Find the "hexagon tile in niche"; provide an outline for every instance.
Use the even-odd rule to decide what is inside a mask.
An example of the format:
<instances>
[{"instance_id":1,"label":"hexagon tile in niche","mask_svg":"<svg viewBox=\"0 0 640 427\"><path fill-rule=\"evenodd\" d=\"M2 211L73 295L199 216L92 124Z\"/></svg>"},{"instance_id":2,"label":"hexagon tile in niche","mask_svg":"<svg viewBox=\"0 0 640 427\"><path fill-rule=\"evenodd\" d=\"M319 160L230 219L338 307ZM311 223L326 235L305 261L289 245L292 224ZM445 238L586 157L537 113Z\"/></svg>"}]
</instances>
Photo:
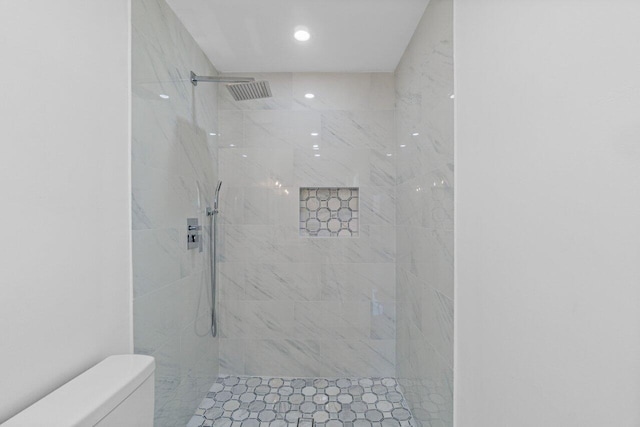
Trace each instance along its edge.
<instances>
[{"instance_id":1,"label":"hexagon tile in niche","mask_svg":"<svg viewBox=\"0 0 640 427\"><path fill-rule=\"evenodd\" d=\"M359 188L311 188L300 188L300 236L311 237L357 237L359 233Z\"/></svg>"}]
</instances>

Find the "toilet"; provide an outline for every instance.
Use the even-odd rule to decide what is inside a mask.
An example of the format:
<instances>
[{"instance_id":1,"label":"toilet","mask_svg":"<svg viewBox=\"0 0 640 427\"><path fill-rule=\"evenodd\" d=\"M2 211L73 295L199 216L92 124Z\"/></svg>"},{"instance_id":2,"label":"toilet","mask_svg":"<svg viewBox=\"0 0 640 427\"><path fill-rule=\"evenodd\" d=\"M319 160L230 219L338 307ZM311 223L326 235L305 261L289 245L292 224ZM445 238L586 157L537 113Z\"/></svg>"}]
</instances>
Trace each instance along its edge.
<instances>
[{"instance_id":1,"label":"toilet","mask_svg":"<svg viewBox=\"0 0 640 427\"><path fill-rule=\"evenodd\" d=\"M91 426L108 427L153 427L154 407L154 380L155 362L153 357L141 355L115 355L109 357L62 386L5 422L1 427L18 427L46 425L50 427L87 427Z\"/></svg>"}]
</instances>

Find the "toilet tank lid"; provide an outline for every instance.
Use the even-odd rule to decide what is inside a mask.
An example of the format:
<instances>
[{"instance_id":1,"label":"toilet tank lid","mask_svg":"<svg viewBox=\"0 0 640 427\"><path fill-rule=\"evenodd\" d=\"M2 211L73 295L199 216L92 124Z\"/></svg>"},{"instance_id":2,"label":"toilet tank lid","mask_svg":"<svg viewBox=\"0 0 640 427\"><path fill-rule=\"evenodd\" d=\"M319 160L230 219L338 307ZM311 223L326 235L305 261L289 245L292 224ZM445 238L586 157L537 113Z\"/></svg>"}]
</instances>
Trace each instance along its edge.
<instances>
[{"instance_id":1,"label":"toilet tank lid","mask_svg":"<svg viewBox=\"0 0 640 427\"><path fill-rule=\"evenodd\" d=\"M42 425L45 421L47 426L79 426L94 425L109 413L139 387L155 370L154 357L142 355L114 355L107 358L54 391L4 423L1 427L22 427L28 425Z\"/></svg>"}]
</instances>

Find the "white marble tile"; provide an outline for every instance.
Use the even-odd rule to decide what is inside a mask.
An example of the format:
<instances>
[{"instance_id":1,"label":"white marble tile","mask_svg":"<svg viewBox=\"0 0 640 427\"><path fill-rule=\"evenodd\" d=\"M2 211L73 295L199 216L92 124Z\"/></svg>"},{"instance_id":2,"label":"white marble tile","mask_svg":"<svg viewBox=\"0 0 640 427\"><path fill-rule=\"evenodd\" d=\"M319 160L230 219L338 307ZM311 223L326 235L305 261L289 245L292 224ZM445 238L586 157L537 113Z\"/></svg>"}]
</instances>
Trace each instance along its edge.
<instances>
[{"instance_id":1,"label":"white marble tile","mask_svg":"<svg viewBox=\"0 0 640 427\"><path fill-rule=\"evenodd\" d=\"M295 109L332 110L393 110L395 105L393 74L389 73L293 73L293 97ZM304 96L308 93L312 93L316 96L311 100Z\"/></svg>"},{"instance_id":2,"label":"white marble tile","mask_svg":"<svg viewBox=\"0 0 640 427\"><path fill-rule=\"evenodd\" d=\"M419 227L398 227L397 265L415 275L420 281L433 287L448 297L453 298L453 232L449 230L432 230Z\"/></svg>"},{"instance_id":3,"label":"white marble tile","mask_svg":"<svg viewBox=\"0 0 640 427\"><path fill-rule=\"evenodd\" d=\"M155 373L157 378L175 378L179 377L181 373L180 356L180 339L179 334L174 334L162 345L151 354L155 359L156 365L156 369ZM167 389L163 391L156 390L156 394L170 391ZM171 382L167 382L167 386L171 385ZM163 382L158 382L159 386ZM166 398L161 400L166 401Z\"/></svg>"},{"instance_id":4,"label":"white marble tile","mask_svg":"<svg viewBox=\"0 0 640 427\"><path fill-rule=\"evenodd\" d=\"M322 113L320 134L322 147L331 148L368 148L390 152L395 149L395 111L354 111L332 110Z\"/></svg>"},{"instance_id":5,"label":"white marble tile","mask_svg":"<svg viewBox=\"0 0 640 427\"><path fill-rule=\"evenodd\" d=\"M273 188L278 182L287 187L292 185L293 177L293 150L287 149L272 150L261 148L237 148L231 149L225 148L220 150L220 180L234 186L243 186L247 187L258 186Z\"/></svg>"},{"instance_id":6,"label":"white marble tile","mask_svg":"<svg viewBox=\"0 0 640 427\"><path fill-rule=\"evenodd\" d=\"M321 290L319 285L320 277L320 265L315 263L288 263L266 264L249 263L246 267L245 292L243 299L248 300L313 301L319 300Z\"/></svg>"},{"instance_id":7,"label":"white marble tile","mask_svg":"<svg viewBox=\"0 0 640 427\"><path fill-rule=\"evenodd\" d=\"M133 300L135 348L136 353L150 354L161 347L171 338L179 334L183 294L177 281L154 292L152 292Z\"/></svg>"},{"instance_id":8,"label":"white marble tile","mask_svg":"<svg viewBox=\"0 0 640 427\"><path fill-rule=\"evenodd\" d=\"M416 265L420 268L419 273L421 277L427 277L432 287L453 300L454 290L453 291L454 258L454 245L453 230L433 230L429 236L431 240L430 247L432 250L425 264L419 263Z\"/></svg>"},{"instance_id":9,"label":"white marble tile","mask_svg":"<svg viewBox=\"0 0 640 427\"><path fill-rule=\"evenodd\" d=\"M220 365L220 374L231 374L242 375L246 373L245 368L245 363L246 345L248 340L238 339L234 339L220 338L220 357L219 361Z\"/></svg>"},{"instance_id":10,"label":"white marble tile","mask_svg":"<svg viewBox=\"0 0 640 427\"><path fill-rule=\"evenodd\" d=\"M360 223L363 225L395 225L396 221L396 189L392 186L362 186L359 191L360 195Z\"/></svg>"},{"instance_id":11,"label":"white marble tile","mask_svg":"<svg viewBox=\"0 0 640 427\"><path fill-rule=\"evenodd\" d=\"M395 300L395 263L345 263L343 264L321 264L320 276L321 299L327 301L360 302L370 302L374 300L386 302Z\"/></svg>"},{"instance_id":12,"label":"white marble tile","mask_svg":"<svg viewBox=\"0 0 640 427\"><path fill-rule=\"evenodd\" d=\"M234 186L234 183L224 179L219 197L219 213L216 218L218 225L223 224L239 225L245 223L244 196L244 191L245 187Z\"/></svg>"},{"instance_id":13,"label":"white marble tile","mask_svg":"<svg viewBox=\"0 0 640 427\"><path fill-rule=\"evenodd\" d=\"M171 45L155 39L151 36L144 33L150 29L141 28L136 22L132 29L132 49L134 53L132 60L132 83L134 87L150 83L161 83L166 84L165 88L169 88L174 87L173 81L176 76L171 74L174 73L170 64L175 63L175 53L166 47ZM132 4L140 5L143 2L137 1ZM162 36L166 39L171 37L165 34ZM159 92L154 92L156 98Z\"/></svg>"},{"instance_id":14,"label":"white marble tile","mask_svg":"<svg viewBox=\"0 0 640 427\"><path fill-rule=\"evenodd\" d=\"M163 287L181 278L180 257L178 234L177 229L155 229L151 230L134 230L132 234L132 245L134 262L133 267L133 277L136 285L134 289L134 298L138 297Z\"/></svg>"},{"instance_id":15,"label":"white marble tile","mask_svg":"<svg viewBox=\"0 0 640 427\"><path fill-rule=\"evenodd\" d=\"M211 309L211 298L210 277L208 272L204 270L186 277L179 282L182 294L181 320L180 324L182 328L192 325L204 316L207 320L207 325L210 317ZM200 327L200 322L195 325ZM200 332L206 332L206 329L202 331Z\"/></svg>"},{"instance_id":16,"label":"white marble tile","mask_svg":"<svg viewBox=\"0 0 640 427\"><path fill-rule=\"evenodd\" d=\"M423 291L422 298L422 309L423 313L421 329L433 347L444 360L453 360L453 301L439 292L427 286Z\"/></svg>"},{"instance_id":17,"label":"white marble tile","mask_svg":"<svg viewBox=\"0 0 640 427\"><path fill-rule=\"evenodd\" d=\"M369 150L363 149L323 149L315 150L311 147L307 149L297 149L294 153L294 184L301 187L356 187L370 183L370 177Z\"/></svg>"},{"instance_id":18,"label":"white marble tile","mask_svg":"<svg viewBox=\"0 0 640 427\"><path fill-rule=\"evenodd\" d=\"M170 102L159 97L157 93L144 94L151 99L143 99L134 85L134 92L132 98L132 114L135 118L132 123L132 163L173 171L178 174L179 169L175 161L183 153L179 143L175 138L176 119Z\"/></svg>"},{"instance_id":19,"label":"white marble tile","mask_svg":"<svg viewBox=\"0 0 640 427\"><path fill-rule=\"evenodd\" d=\"M205 314L181 329L180 334L180 361L183 377L195 368L199 360L211 350L212 338L210 328L210 313L203 313Z\"/></svg>"},{"instance_id":20,"label":"white marble tile","mask_svg":"<svg viewBox=\"0 0 640 427\"><path fill-rule=\"evenodd\" d=\"M377 186L391 186L395 184L396 178L396 161L395 157L387 155L386 151L381 151L369 150L369 168L370 174L368 182L370 185Z\"/></svg>"},{"instance_id":21,"label":"white marble tile","mask_svg":"<svg viewBox=\"0 0 640 427\"><path fill-rule=\"evenodd\" d=\"M247 342L247 349L245 355L245 375L274 375L270 372L285 372L291 376L321 376L325 365L321 352L321 345L316 341L310 340L276 339L255 339Z\"/></svg>"},{"instance_id":22,"label":"white marble tile","mask_svg":"<svg viewBox=\"0 0 640 427\"><path fill-rule=\"evenodd\" d=\"M369 304L360 302L316 301L309 302L299 301L294 304L294 329L293 336L298 339L341 339L368 340L370 333L371 317Z\"/></svg>"},{"instance_id":23,"label":"white marble tile","mask_svg":"<svg viewBox=\"0 0 640 427\"><path fill-rule=\"evenodd\" d=\"M316 144L321 144L322 132L322 116L319 111L311 110L299 110L297 111L288 111L286 114L287 126L289 130L288 139L292 146L302 149L310 149Z\"/></svg>"},{"instance_id":24,"label":"white marble tile","mask_svg":"<svg viewBox=\"0 0 640 427\"><path fill-rule=\"evenodd\" d=\"M191 122L182 118L178 118L176 125L176 137L180 142L182 153L179 160L183 163L180 168L180 175L191 177L196 179L204 183L214 182L214 170L212 166L213 157L209 150L208 143L208 135L205 130L196 126Z\"/></svg>"},{"instance_id":25,"label":"white marble tile","mask_svg":"<svg viewBox=\"0 0 640 427\"><path fill-rule=\"evenodd\" d=\"M330 259L334 262L342 262L340 261L369 263L376 262L385 263L383 262L394 263L396 255L396 248L395 229L391 226L361 226L359 239L351 239L330 255Z\"/></svg>"},{"instance_id":26,"label":"white marble tile","mask_svg":"<svg viewBox=\"0 0 640 427\"><path fill-rule=\"evenodd\" d=\"M376 340L394 340L396 335L396 308L395 303L391 302L373 301L370 307L371 317L370 334L370 338Z\"/></svg>"},{"instance_id":27,"label":"white marble tile","mask_svg":"<svg viewBox=\"0 0 640 427\"><path fill-rule=\"evenodd\" d=\"M397 186L397 204L398 223L405 225L419 226L430 228L449 230L453 229L453 184L447 170L440 169L429 172L408 180Z\"/></svg>"},{"instance_id":28,"label":"white marble tile","mask_svg":"<svg viewBox=\"0 0 640 427\"><path fill-rule=\"evenodd\" d=\"M270 207L270 201L269 203L271 189L264 187L246 187L244 190L244 204L243 208L244 214L244 224L253 225L266 225L273 222L273 218L269 215Z\"/></svg>"},{"instance_id":29,"label":"white marble tile","mask_svg":"<svg viewBox=\"0 0 640 427\"><path fill-rule=\"evenodd\" d=\"M290 133L288 111L278 110L254 110L254 111L244 111L244 146L249 147L267 149L288 148L291 146L289 137Z\"/></svg>"},{"instance_id":30,"label":"white marble tile","mask_svg":"<svg viewBox=\"0 0 640 427\"><path fill-rule=\"evenodd\" d=\"M206 335L202 334L198 331L199 340L204 344L197 360L193 365L189 366L189 377L198 379L197 391L202 389L204 386L204 392L199 392L199 398L210 388L211 380L216 378L218 374L217 370L212 368L218 366L219 363L220 339L212 339L210 334Z\"/></svg>"},{"instance_id":31,"label":"white marble tile","mask_svg":"<svg viewBox=\"0 0 640 427\"><path fill-rule=\"evenodd\" d=\"M220 238L218 242L219 252L219 259L224 262L248 262L258 260L269 263L285 262L291 261L296 257L296 253L291 253L283 243L283 237L278 226L266 225L221 225L218 229L220 232Z\"/></svg>"},{"instance_id":32,"label":"white marble tile","mask_svg":"<svg viewBox=\"0 0 640 427\"><path fill-rule=\"evenodd\" d=\"M293 303L285 301L240 301L228 300L219 309L220 319L219 323L221 338L278 338L283 339L291 335L294 325L294 316Z\"/></svg>"},{"instance_id":33,"label":"white marble tile","mask_svg":"<svg viewBox=\"0 0 640 427\"><path fill-rule=\"evenodd\" d=\"M245 285L246 263L240 262L220 262L217 264L218 274L218 297L220 298L220 302L222 303L228 300L245 300Z\"/></svg>"},{"instance_id":34,"label":"white marble tile","mask_svg":"<svg viewBox=\"0 0 640 427\"><path fill-rule=\"evenodd\" d=\"M327 340L319 341L320 345L320 352L324 365L332 367L333 372L338 372L338 375L354 375L355 372L363 372L365 376L394 376L395 372L395 340L371 340L367 341L359 340Z\"/></svg>"},{"instance_id":35,"label":"white marble tile","mask_svg":"<svg viewBox=\"0 0 640 427\"><path fill-rule=\"evenodd\" d=\"M220 147L228 147L233 148L232 146L240 147L244 145L244 114L242 111L232 110L222 110L218 112L219 121L219 125L216 131L215 131L218 143Z\"/></svg>"},{"instance_id":36,"label":"white marble tile","mask_svg":"<svg viewBox=\"0 0 640 427\"><path fill-rule=\"evenodd\" d=\"M283 187L277 180L272 187L254 187L232 188L227 190L229 197L234 197L231 193L238 190L242 193L243 203L241 210L241 217L231 219L239 224L252 225L293 225L298 223L298 202L297 197L298 189L291 187ZM237 206L231 206L234 211ZM234 213L225 216L226 219Z\"/></svg>"},{"instance_id":37,"label":"white marble tile","mask_svg":"<svg viewBox=\"0 0 640 427\"><path fill-rule=\"evenodd\" d=\"M165 188L170 186L171 177L164 171L144 167L140 165L134 165L132 172L132 226L134 230L168 227L176 215L171 215L175 209L172 203L163 197L159 188L161 186Z\"/></svg>"}]
</instances>

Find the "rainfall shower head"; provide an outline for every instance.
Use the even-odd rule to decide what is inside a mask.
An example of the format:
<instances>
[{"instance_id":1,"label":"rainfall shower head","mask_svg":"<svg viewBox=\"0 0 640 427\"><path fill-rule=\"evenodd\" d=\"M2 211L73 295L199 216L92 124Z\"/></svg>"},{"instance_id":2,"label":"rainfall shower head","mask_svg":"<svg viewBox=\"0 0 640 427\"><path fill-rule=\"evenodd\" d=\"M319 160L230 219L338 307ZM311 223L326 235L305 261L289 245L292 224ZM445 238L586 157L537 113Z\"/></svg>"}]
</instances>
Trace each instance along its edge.
<instances>
[{"instance_id":1,"label":"rainfall shower head","mask_svg":"<svg viewBox=\"0 0 640 427\"><path fill-rule=\"evenodd\" d=\"M272 96L268 81L255 81L255 79L251 77L231 77L209 76L198 76L193 72L191 72L191 81L194 86L197 86L198 82L205 82L228 83L226 86L236 101L240 101L256 99L267 98Z\"/></svg>"},{"instance_id":2,"label":"rainfall shower head","mask_svg":"<svg viewBox=\"0 0 640 427\"><path fill-rule=\"evenodd\" d=\"M229 84L225 85L236 101L241 101L255 99L267 98L272 96L268 81L252 81L254 82Z\"/></svg>"}]
</instances>

